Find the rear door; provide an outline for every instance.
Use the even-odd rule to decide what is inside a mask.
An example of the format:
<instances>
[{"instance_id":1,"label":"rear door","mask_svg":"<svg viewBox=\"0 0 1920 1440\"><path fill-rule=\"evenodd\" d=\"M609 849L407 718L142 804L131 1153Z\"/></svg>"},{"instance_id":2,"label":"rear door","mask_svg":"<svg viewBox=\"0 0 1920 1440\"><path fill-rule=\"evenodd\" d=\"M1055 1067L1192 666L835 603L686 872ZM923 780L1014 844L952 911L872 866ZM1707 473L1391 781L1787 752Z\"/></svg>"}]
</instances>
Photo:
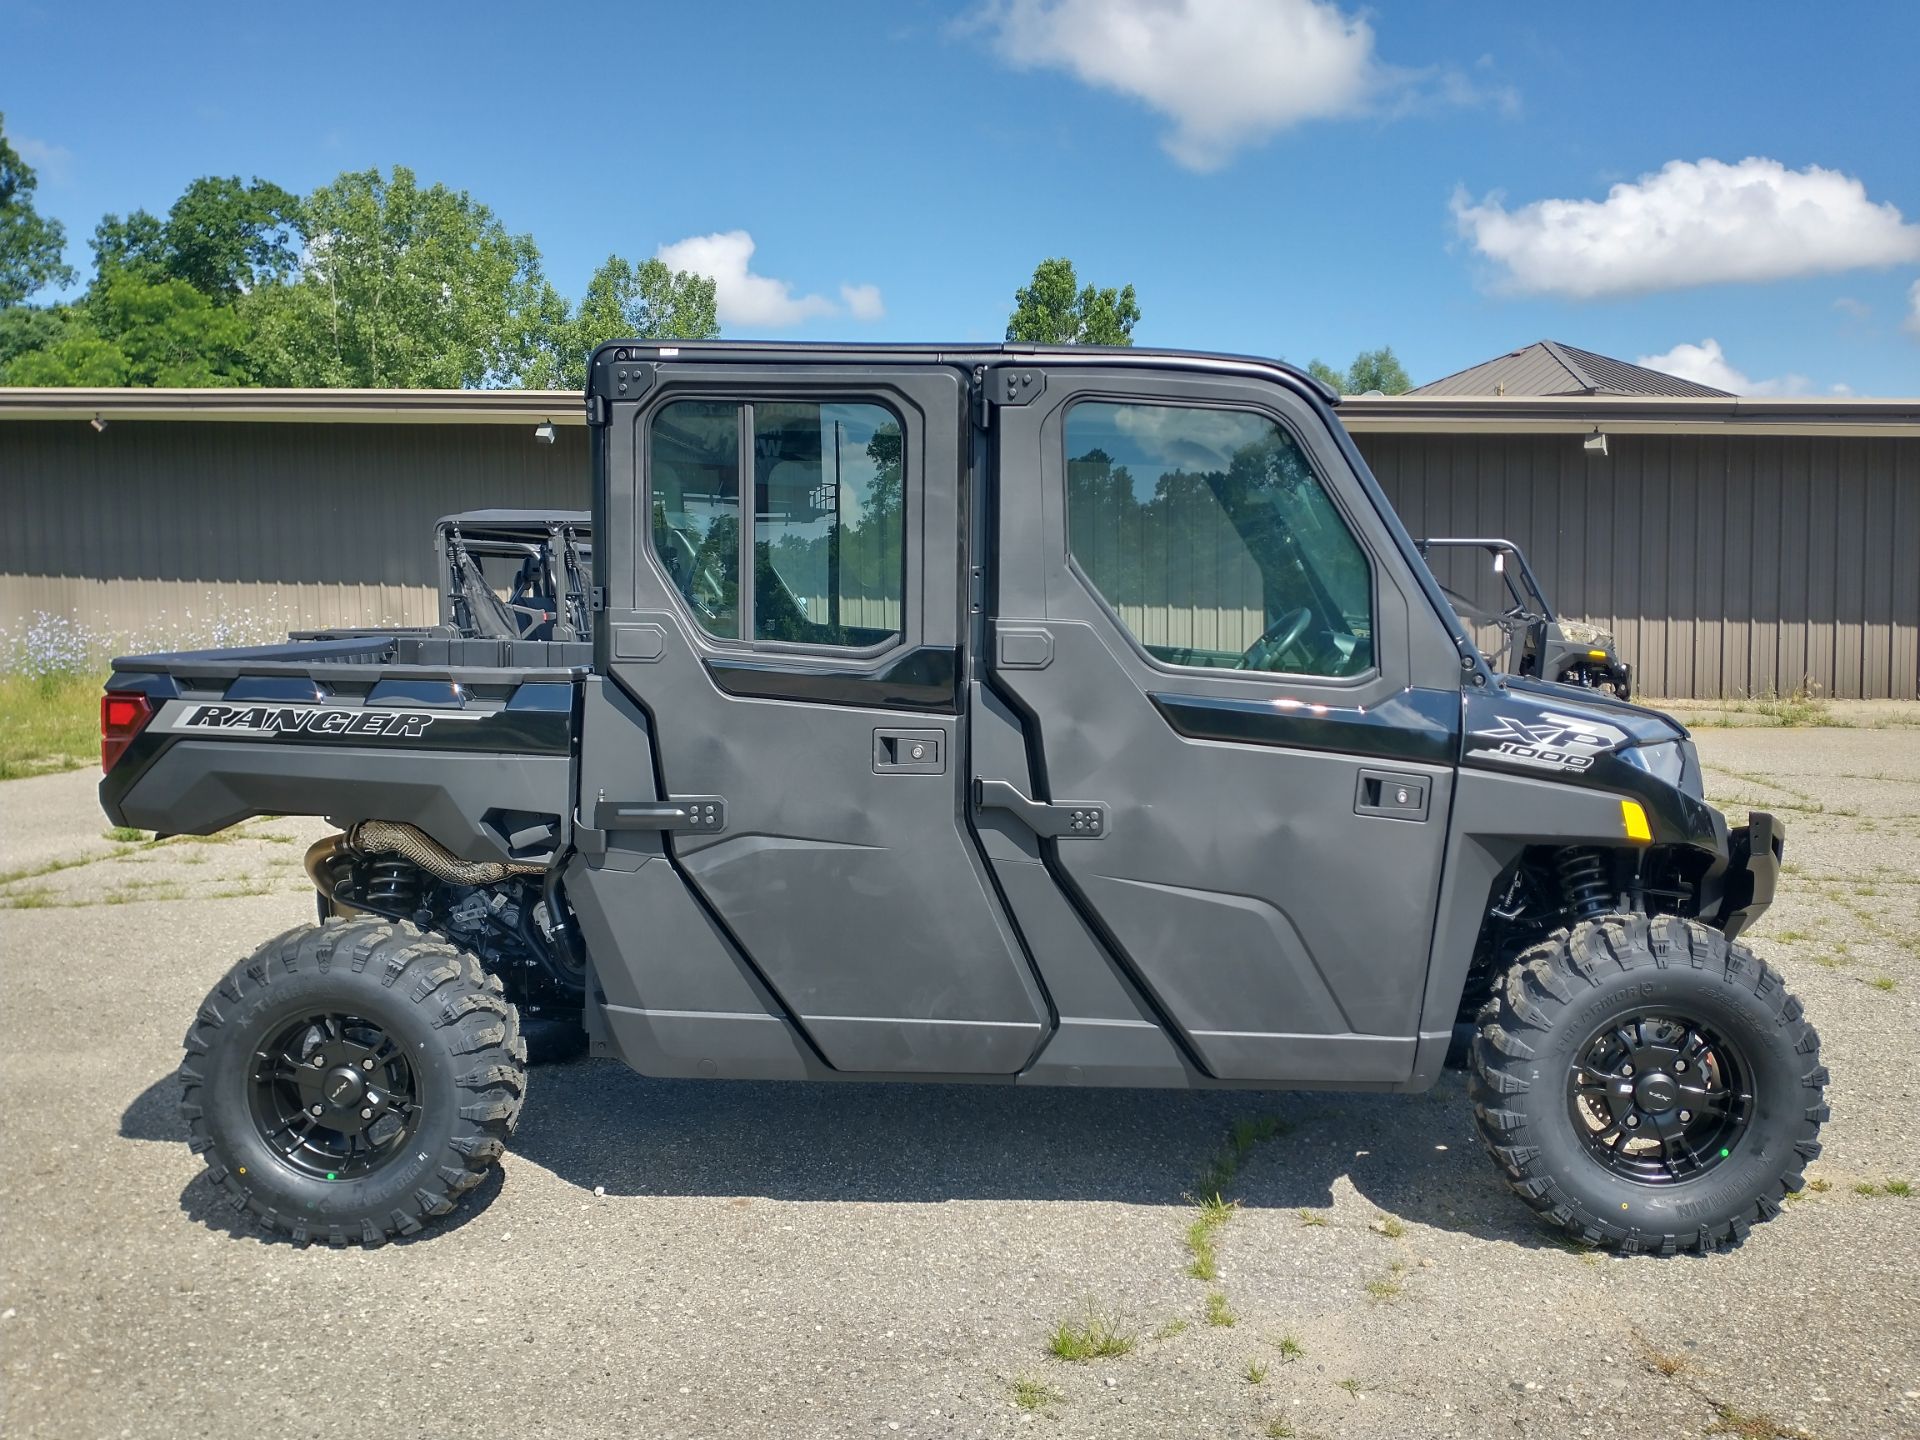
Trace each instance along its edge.
<instances>
[{"instance_id":1,"label":"rear door","mask_svg":"<svg viewBox=\"0 0 1920 1440\"><path fill-rule=\"evenodd\" d=\"M976 796L983 813L1022 819L1038 832L1050 871L1199 1067L1222 1079L1332 1082L1401 1080L1411 1074L1457 750L1460 704L1452 641L1418 591L1391 534L1329 430L1301 395L1259 378L1054 364L1012 366L990 374L998 552L991 603L991 682L1024 718L1036 796L983 771Z\"/></svg>"},{"instance_id":2,"label":"rear door","mask_svg":"<svg viewBox=\"0 0 1920 1440\"><path fill-rule=\"evenodd\" d=\"M828 1065L844 1071L1010 1075L1037 1050L1048 1011L965 829L965 717L959 705L961 477L965 443L965 375L942 366L904 367L879 382L871 369L696 362L664 367L639 406L618 405L607 433L605 510L622 542L610 555L606 651L610 676L651 714L660 787L680 816L667 838L675 866ZM582 796L610 826L619 824L618 796ZM645 999L646 936L631 936L640 991Z\"/></svg>"}]
</instances>

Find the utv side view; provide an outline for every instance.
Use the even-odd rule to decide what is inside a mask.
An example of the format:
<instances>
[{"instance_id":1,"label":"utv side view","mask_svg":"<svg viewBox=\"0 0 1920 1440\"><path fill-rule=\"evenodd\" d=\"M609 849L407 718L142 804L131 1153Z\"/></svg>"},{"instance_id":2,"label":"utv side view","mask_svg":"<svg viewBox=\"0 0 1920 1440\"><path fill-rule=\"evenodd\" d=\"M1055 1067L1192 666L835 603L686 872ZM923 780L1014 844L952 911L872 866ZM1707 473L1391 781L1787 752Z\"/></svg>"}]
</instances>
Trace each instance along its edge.
<instances>
[{"instance_id":1,"label":"utv side view","mask_svg":"<svg viewBox=\"0 0 1920 1440\"><path fill-rule=\"evenodd\" d=\"M1579 1242L1660 1253L1736 1243L1799 1185L1827 1114L1818 1036L1780 980L1739 938L1773 898L1785 827L1759 812L1734 825L1704 801L1695 747L1677 722L1585 688L1496 673L1477 649L1314 381L1265 359L1130 350L620 342L594 352L585 399L593 483L587 625L342 633L275 646L119 659L102 703L104 809L115 824L206 834L262 812L328 816L338 828L307 857L323 914L232 967L193 1019L181 1073L191 1143L237 1207L296 1240L375 1244L443 1217L501 1156L528 1084L522 1015L564 1016L599 1054L656 1077L1421 1091L1433 1086L1463 1025L1478 1129L1516 1196Z\"/></svg>"}]
</instances>

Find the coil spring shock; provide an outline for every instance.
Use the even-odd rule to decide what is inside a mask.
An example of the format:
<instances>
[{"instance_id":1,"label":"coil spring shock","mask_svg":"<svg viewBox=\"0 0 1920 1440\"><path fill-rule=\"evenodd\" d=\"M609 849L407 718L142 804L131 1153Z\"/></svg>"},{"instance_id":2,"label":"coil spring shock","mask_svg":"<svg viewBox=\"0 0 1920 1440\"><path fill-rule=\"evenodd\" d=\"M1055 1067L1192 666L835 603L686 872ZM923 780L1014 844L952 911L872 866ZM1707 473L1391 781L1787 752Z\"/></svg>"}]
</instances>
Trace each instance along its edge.
<instances>
[{"instance_id":1,"label":"coil spring shock","mask_svg":"<svg viewBox=\"0 0 1920 1440\"><path fill-rule=\"evenodd\" d=\"M1576 922L1607 911L1613 907L1607 860L1604 852L1589 848L1568 848L1555 855L1555 865L1567 907Z\"/></svg>"},{"instance_id":2,"label":"coil spring shock","mask_svg":"<svg viewBox=\"0 0 1920 1440\"><path fill-rule=\"evenodd\" d=\"M367 906L393 912L411 913L417 907L420 890L420 872L406 860L395 858L381 858L368 863L368 880L363 895Z\"/></svg>"}]
</instances>

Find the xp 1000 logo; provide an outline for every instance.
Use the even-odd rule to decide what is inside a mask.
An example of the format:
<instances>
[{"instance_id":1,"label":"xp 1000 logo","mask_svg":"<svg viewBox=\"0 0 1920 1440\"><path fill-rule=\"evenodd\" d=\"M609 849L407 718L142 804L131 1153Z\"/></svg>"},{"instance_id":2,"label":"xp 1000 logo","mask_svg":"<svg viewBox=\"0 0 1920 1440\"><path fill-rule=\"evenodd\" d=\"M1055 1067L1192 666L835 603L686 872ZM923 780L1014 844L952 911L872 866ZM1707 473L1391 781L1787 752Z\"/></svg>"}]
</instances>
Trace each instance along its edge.
<instances>
[{"instance_id":1,"label":"xp 1000 logo","mask_svg":"<svg viewBox=\"0 0 1920 1440\"><path fill-rule=\"evenodd\" d=\"M1608 724L1542 710L1533 720L1524 721L1502 714L1493 727L1472 732L1476 740L1496 743L1476 745L1473 753L1528 767L1576 772L1589 770L1597 757L1626 742L1626 732Z\"/></svg>"}]
</instances>

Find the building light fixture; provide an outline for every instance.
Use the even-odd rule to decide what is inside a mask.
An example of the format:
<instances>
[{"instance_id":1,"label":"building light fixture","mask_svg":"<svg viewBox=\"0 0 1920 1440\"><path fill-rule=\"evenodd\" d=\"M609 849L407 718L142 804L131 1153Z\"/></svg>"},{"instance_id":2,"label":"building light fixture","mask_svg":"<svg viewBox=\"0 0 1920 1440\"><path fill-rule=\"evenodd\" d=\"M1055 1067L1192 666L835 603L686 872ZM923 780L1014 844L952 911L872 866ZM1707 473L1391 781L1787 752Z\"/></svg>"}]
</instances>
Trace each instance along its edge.
<instances>
[{"instance_id":1,"label":"building light fixture","mask_svg":"<svg viewBox=\"0 0 1920 1440\"><path fill-rule=\"evenodd\" d=\"M103 433L108 427L108 422L99 414L97 413L90 422L90 427L97 433Z\"/></svg>"},{"instance_id":2,"label":"building light fixture","mask_svg":"<svg viewBox=\"0 0 1920 1440\"><path fill-rule=\"evenodd\" d=\"M1596 427L1593 433L1583 440L1583 449L1587 454L1605 457L1609 455L1609 440L1606 434Z\"/></svg>"},{"instance_id":3,"label":"building light fixture","mask_svg":"<svg viewBox=\"0 0 1920 1440\"><path fill-rule=\"evenodd\" d=\"M534 429L534 437L537 443L548 445L555 443L555 429L551 421L546 421Z\"/></svg>"}]
</instances>

